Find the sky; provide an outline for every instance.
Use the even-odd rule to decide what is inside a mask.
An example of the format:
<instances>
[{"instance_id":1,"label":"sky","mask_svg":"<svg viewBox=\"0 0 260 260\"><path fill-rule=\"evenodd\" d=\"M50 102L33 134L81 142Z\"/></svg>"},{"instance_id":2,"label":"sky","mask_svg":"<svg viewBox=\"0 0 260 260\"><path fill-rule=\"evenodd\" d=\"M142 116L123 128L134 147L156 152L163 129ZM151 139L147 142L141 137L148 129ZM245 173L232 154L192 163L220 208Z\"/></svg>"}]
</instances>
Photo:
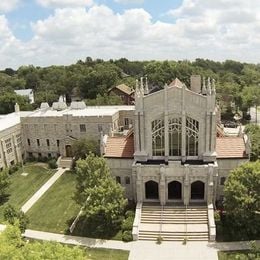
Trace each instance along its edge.
<instances>
[{"instance_id":1,"label":"sky","mask_svg":"<svg viewBox=\"0 0 260 260\"><path fill-rule=\"evenodd\" d=\"M72 64L89 56L93 58L101 58L105 60L124 57L130 60L178 60L202 58L221 61L231 59L246 62L259 63L260 57L260 0L255 0L0 0L0 69L10 67L15 69L22 65L27 65L31 64L37 66L62 65Z\"/></svg>"}]
</instances>

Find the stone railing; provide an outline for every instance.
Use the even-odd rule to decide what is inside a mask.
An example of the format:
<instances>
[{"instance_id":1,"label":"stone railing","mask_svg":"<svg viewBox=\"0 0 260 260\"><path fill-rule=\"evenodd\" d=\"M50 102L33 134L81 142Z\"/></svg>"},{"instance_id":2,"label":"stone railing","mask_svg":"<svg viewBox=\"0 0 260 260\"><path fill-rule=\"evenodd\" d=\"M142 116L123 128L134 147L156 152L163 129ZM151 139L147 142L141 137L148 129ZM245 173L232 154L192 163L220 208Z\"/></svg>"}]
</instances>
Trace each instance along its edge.
<instances>
[{"instance_id":1,"label":"stone railing","mask_svg":"<svg viewBox=\"0 0 260 260\"><path fill-rule=\"evenodd\" d=\"M139 232L139 228L141 220L142 203L140 201L136 206L135 217L133 225L132 233L133 239L134 241L138 240Z\"/></svg>"},{"instance_id":2,"label":"stone railing","mask_svg":"<svg viewBox=\"0 0 260 260\"><path fill-rule=\"evenodd\" d=\"M214 209L213 204L208 204L208 223L209 237L209 241L215 241L216 237L216 227L214 217Z\"/></svg>"}]
</instances>

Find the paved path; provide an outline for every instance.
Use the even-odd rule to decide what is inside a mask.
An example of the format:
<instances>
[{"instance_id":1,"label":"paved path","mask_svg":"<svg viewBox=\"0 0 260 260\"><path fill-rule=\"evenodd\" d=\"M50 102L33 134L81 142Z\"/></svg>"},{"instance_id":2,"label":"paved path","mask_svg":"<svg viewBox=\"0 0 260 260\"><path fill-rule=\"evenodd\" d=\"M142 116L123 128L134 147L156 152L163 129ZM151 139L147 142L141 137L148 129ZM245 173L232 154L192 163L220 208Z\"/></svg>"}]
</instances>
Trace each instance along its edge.
<instances>
[{"instance_id":1,"label":"paved path","mask_svg":"<svg viewBox=\"0 0 260 260\"><path fill-rule=\"evenodd\" d=\"M43 240L54 241L66 244L85 246L89 247L104 248L115 249L128 250L128 252L131 248L133 243L136 243L134 242L126 243L121 241L111 240L94 239L92 238L82 237L67 235L52 233L39 231L31 230L27 229L24 234L25 237L30 238Z\"/></svg>"},{"instance_id":2,"label":"paved path","mask_svg":"<svg viewBox=\"0 0 260 260\"><path fill-rule=\"evenodd\" d=\"M57 172L39 189L22 207L21 209L25 214L39 199L57 180L65 171L69 170L68 168L62 169L64 168L59 168Z\"/></svg>"}]
</instances>

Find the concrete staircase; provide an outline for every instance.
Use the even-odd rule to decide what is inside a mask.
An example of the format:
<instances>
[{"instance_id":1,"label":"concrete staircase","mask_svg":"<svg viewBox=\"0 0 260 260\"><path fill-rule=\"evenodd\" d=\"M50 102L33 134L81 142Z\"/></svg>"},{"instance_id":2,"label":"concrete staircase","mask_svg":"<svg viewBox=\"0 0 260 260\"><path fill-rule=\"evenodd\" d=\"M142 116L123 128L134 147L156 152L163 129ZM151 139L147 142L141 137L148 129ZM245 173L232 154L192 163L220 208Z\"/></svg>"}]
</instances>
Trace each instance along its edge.
<instances>
[{"instance_id":1,"label":"concrete staircase","mask_svg":"<svg viewBox=\"0 0 260 260\"><path fill-rule=\"evenodd\" d=\"M71 157L59 157L57 162L58 166L58 167L63 168L69 168L69 170L72 166L73 162L73 158Z\"/></svg>"},{"instance_id":2,"label":"concrete staircase","mask_svg":"<svg viewBox=\"0 0 260 260\"><path fill-rule=\"evenodd\" d=\"M141 240L156 240L160 235L163 239L163 241L183 241L186 236L188 241L208 241L208 215L206 206L188 206L187 210L182 206L161 206L157 204L144 204L142 208L141 221L138 239Z\"/></svg>"}]
</instances>

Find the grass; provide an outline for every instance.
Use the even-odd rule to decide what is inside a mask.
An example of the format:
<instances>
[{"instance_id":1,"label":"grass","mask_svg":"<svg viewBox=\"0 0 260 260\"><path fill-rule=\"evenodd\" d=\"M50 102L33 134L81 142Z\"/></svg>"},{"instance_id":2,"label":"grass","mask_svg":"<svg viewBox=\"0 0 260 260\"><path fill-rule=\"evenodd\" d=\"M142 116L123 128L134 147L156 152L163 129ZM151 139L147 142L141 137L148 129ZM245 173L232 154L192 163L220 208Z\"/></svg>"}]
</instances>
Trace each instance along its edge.
<instances>
[{"instance_id":1,"label":"grass","mask_svg":"<svg viewBox=\"0 0 260 260\"><path fill-rule=\"evenodd\" d=\"M24 171L29 174L26 176L21 176L22 170L21 168L10 176L10 180L11 182L9 190L9 195L6 199L4 203L0 207L0 222L4 222L3 213L4 207L6 203L8 203L18 208L20 208L47 180L51 177L54 171L34 164L29 164L24 167Z\"/></svg>"},{"instance_id":2,"label":"grass","mask_svg":"<svg viewBox=\"0 0 260 260\"><path fill-rule=\"evenodd\" d=\"M87 259L92 260L99 260L103 259L110 260L127 260L129 255L129 251L109 249L101 249L91 248L87 248L86 251Z\"/></svg>"},{"instance_id":3,"label":"grass","mask_svg":"<svg viewBox=\"0 0 260 260\"><path fill-rule=\"evenodd\" d=\"M243 251L228 251L224 252L222 251L218 252L218 260L235 260L240 259L247 260L256 259L260 259L258 258L252 258L251 256L251 258L247 255L251 253L249 250L245 250Z\"/></svg>"},{"instance_id":4,"label":"grass","mask_svg":"<svg viewBox=\"0 0 260 260\"><path fill-rule=\"evenodd\" d=\"M52 232L57 233L66 233L71 223L80 210L80 208L75 202L72 198L75 190L76 179L76 175L71 172L65 172L57 181L36 203L27 213L30 222L28 228L36 230Z\"/></svg>"}]
</instances>

